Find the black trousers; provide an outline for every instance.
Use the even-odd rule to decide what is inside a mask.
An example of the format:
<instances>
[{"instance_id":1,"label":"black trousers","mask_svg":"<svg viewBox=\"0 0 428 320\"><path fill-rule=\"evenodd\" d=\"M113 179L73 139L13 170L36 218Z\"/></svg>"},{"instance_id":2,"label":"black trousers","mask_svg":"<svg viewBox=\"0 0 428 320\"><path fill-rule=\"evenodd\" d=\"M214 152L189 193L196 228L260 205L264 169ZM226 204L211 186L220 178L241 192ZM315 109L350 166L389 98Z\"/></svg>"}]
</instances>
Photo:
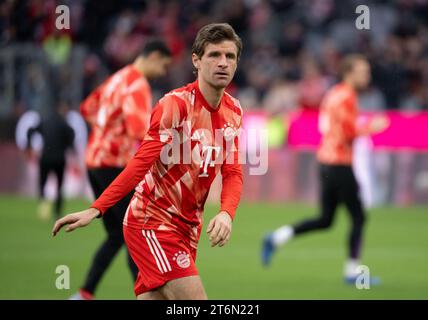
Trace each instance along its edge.
<instances>
[{"instance_id":1,"label":"black trousers","mask_svg":"<svg viewBox=\"0 0 428 320\"><path fill-rule=\"evenodd\" d=\"M299 235L311 231L329 228L332 225L338 204L344 203L351 217L351 225L348 240L348 249L349 257L355 259L359 258L362 239L363 228L366 220L366 217L359 194L359 187L355 177L351 166L333 165L326 165L320 164L320 198L321 210L320 214L317 218L305 220L293 226L295 235Z\"/></svg>"},{"instance_id":2,"label":"black trousers","mask_svg":"<svg viewBox=\"0 0 428 320\"><path fill-rule=\"evenodd\" d=\"M44 190L48 177L49 173L53 173L56 177L57 182L56 187L57 185L57 190L55 202L54 206L55 212L54 212L57 219L61 215L61 211L63 202L62 191L63 180L65 167L65 160L54 161L50 161L42 159L39 162L39 197L44 200L45 194Z\"/></svg>"},{"instance_id":3,"label":"black trousers","mask_svg":"<svg viewBox=\"0 0 428 320\"><path fill-rule=\"evenodd\" d=\"M123 219L128 206L132 197L132 192L111 208L107 210L102 219L105 229L107 233L107 237L97 251L93 259L92 264L88 273L86 279L83 289L93 294L104 273L124 243L123 230ZM98 169L92 169L88 170L89 179L95 196L98 198L102 193L117 176L121 172L123 168L102 168ZM128 252L127 257L128 264L132 274L133 280L135 281L138 273L138 269Z\"/></svg>"}]
</instances>

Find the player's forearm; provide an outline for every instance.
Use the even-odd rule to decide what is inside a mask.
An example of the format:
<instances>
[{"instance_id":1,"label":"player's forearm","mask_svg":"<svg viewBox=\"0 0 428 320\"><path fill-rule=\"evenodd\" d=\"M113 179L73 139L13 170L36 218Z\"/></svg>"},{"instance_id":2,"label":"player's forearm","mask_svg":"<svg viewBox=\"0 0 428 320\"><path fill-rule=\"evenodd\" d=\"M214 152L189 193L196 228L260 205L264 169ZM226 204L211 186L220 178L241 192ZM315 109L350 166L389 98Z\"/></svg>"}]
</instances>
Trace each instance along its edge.
<instances>
[{"instance_id":1,"label":"player's forearm","mask_svg":"<svg viewBox=\"0 0 428 320\"><path fill-rule=\"evenodd\" d=\"M90 207L100 210L103 215L107 209L108 209L114 205L133 190L144 177L153 164L158 158L164 144L162 142L155 140L144 140L134 157L120 174L116 178L102 194Z\"/></svg>"},{"instance_id":2,"label":"player's forearm","mask_svg":"<svg viewBox=\"0 0 428 320\"><path fill-rule=\"evenodd\" d=\"M357 127L356 125L356 135L359 136L364 136L369 135L373 133L371 129L370 122L366 122L361 124L360 123Z\"/></svg>"},{"instance_id":3,"label":"player's forearm","mask_svg":"<svg viewBox=\"0 0 428 320\"><path fill-rule=\"evenodd\" d=\"M233 220L241 197L243 182L242 170L240 164L234 164L232 165L228 165L222 172L222 181L221 204L221 211L226 211Z\"/></svg>"}]
</instances>

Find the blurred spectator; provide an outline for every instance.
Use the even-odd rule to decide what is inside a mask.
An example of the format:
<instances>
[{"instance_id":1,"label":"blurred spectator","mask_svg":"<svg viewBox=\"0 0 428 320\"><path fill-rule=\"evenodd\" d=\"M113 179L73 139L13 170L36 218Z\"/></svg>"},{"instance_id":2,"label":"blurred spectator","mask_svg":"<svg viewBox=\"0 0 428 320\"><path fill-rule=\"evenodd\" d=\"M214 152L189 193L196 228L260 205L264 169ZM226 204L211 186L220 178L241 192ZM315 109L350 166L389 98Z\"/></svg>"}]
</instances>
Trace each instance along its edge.
<instances>
[{"instance_id":1,"label":"blurred spectator","mask_svg":"<svg viewBox=\"0 0 428 320\"><path fill-rule=\"evenodd\" d=\"M319 66L315 60L310 56L302 56L303 73L302 78L298 85L299 99L299 103L302 108L307 109L315 110L319 109L321 101L324 96L330 85L327 77L322 74Z\"/></svg>"},{"instance_id":2,"label":"blurred spectator","mask_svg":"<svg viewBox=\"0 0 428 320\"><path fill-rule=\"evenodd\" d=\"M46 73L44 72L41 64L34 62L32 62L27 65L23 67L24 71L23 73L24 75L20 84L20 95L25 109L37 111L43 113L45 109L51 108L51 95L50 88L48 82L46 78Z\"/></svg>"},{"instance_id":3,"label":"blurred spectator","mask_svg":"<svg viewBox=\"0 0 428 320\"><path fill-rule=\"evenodd\" d=\"M62 65L66 63L70 55L72 42L69 35L65 33L61 33L58 29L54 29L54 32L48 36L43 40L43 48L48 57L49 61L52 65Z\"/></svg>"},{"instance_id":4,"label":"blurred spectator","mask_svg":"<svg viewBox=\"0 0 428 320\"><path fill-rule=\"evenodd\" d=\"M108 61L113 69L118 69L132 61L133 59L141 49L143 44L143 39L142 35L133 33L132 31L135 25L136 18L133 12L127 10L127 11L121 13L113 28L112 32L107 39L104 48Z\"/></svg>"},{"instance_id":5,"label":"blurred spectator","mask_svg":"<svg viewBox=\"0 0 428 320\"><path fill-rule=\"evenodd\" d=\"M299 92L297 82L293 77L289 75L285 75L277 78L273 85L267 93L263 101L263 105L265 110L267 111L269 115L277 115L283 113L287 113L292 111L298 108L299 104Z\"/></svg>"},{"instance_id":6,"label":"blurred spectator","mask_svg":"<svg viewBox=\"0 0 428 320\"><path fill-rule=\"evenodd\" d=\"M297 21L293 21L289 23L285 23L282 28L282 36L279 41L279 51L282 56L295 56L302 50L304 43L304 29L301 23Z\"/></svg>"},{"instance_id":7,"label":"blurred spectator","mask_svg":"<svg viewBox=\"0 0 428 320\"><path fill-rule=\"evenodd\" d=\"M401 99L399 103L400 109L405 110L410 110L414 111L427 110L427 91L424 87L422 81L422 76L419 71L412 71L408 76L408 84L407 82L408 87L405 94Z\"/></svg>"},{"instance_id":8,"label":"blurred spectator","mask_svg":"<svg viewBox=\"0 0 428 320\"><path fill-rule=\"evenodd\" d=\"M371 84L368 88L359 93L358 98L358 105L361 110L370 111L381 111L386 109L386 103L385 98L381 91L379 89L372 85Z\"/></svg>"}]
</instances>

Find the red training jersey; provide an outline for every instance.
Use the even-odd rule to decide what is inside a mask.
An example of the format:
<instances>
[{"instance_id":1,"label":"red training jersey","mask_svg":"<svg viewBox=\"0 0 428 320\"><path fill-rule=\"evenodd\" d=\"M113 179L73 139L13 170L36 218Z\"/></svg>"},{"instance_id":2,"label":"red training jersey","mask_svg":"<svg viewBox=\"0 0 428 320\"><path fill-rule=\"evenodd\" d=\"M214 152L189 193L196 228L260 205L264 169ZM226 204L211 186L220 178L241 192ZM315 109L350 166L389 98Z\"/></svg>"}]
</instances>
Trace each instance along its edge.
<instances>
[{"instance_id":1,"label":"red training jersey","mask_svg":"<svg viewBox=\"0 0 428 320\"><path fill-rule=\"evenodd\" d=\"M242 110L238 101L227 93L224 94L217 109L211 108L199 90L198 82L196 81L186 86L175 90L165 95L158 103L152 113L149 129L137 153L117 178L92 205L103 213L135 187L135 193L125 216L124 224L132 228L162 230L173 230L185 235L189 240L191 246L196 248L201 229L204 206L211 184L219 172L222 176L221 209L227 212L233 219L240 199L243 181L241 167L239 160L239 135L242 125Z\"/></svg>"},{"instance_id":2,"label":"red training jersey","mask_svg":"<svg viewBox=\"0 0 428 320\"><path fill-rule=\"evenodd\" d=\"M119 167L124 167L135 153L148 128L152 102L152 98L150 86L144 75L132 65L128 65L111 76L82 102L80 108L82 116L90 123L92 129L86 150L86 164L88 168Z\"/></svg>"},{"instance_id":3,"label":"red training jersey","mask_svg":"<svg viewBox=\"0 0 428 320\"><path fill-rule=\"evenodd\" d=\"M353 141L358 135L369 134L369 129L367 125L361 126L357 126L357 117L358 113L357 106L357 95L354 89L349 85L345 83L340 83L335 86L327 93L322 102L319 117L319 129L322 135L321 142L317 155L318 161L323 164L336 165L351 165L353 157L352 148Z\"/></svg>"}]
</instances>

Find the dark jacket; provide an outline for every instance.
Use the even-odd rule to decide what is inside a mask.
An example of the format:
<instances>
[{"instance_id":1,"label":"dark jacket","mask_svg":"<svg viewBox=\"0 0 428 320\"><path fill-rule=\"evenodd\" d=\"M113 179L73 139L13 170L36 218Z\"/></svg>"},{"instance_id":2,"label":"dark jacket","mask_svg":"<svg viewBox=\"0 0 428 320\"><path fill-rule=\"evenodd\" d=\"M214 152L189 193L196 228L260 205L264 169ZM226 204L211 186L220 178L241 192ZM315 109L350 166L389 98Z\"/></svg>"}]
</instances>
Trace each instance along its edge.
<instances>
[{"instance_id":1,"label":"dark jacket","mask_svg":"<svg viewBox=\"0 0 428 320\"><path fill-rule=\"evenodd\" d=\"M35 132L39 132L41 134L43 141L43 146L41 158L41 161L52 163L65 162L65 153L68 148L73 148L74 136L74 131L60 114L55 112L45 117L43 117L38 126L30 129L27 134L28 148L30 148L31 137Z\"/></svg>"}]
</instances>

